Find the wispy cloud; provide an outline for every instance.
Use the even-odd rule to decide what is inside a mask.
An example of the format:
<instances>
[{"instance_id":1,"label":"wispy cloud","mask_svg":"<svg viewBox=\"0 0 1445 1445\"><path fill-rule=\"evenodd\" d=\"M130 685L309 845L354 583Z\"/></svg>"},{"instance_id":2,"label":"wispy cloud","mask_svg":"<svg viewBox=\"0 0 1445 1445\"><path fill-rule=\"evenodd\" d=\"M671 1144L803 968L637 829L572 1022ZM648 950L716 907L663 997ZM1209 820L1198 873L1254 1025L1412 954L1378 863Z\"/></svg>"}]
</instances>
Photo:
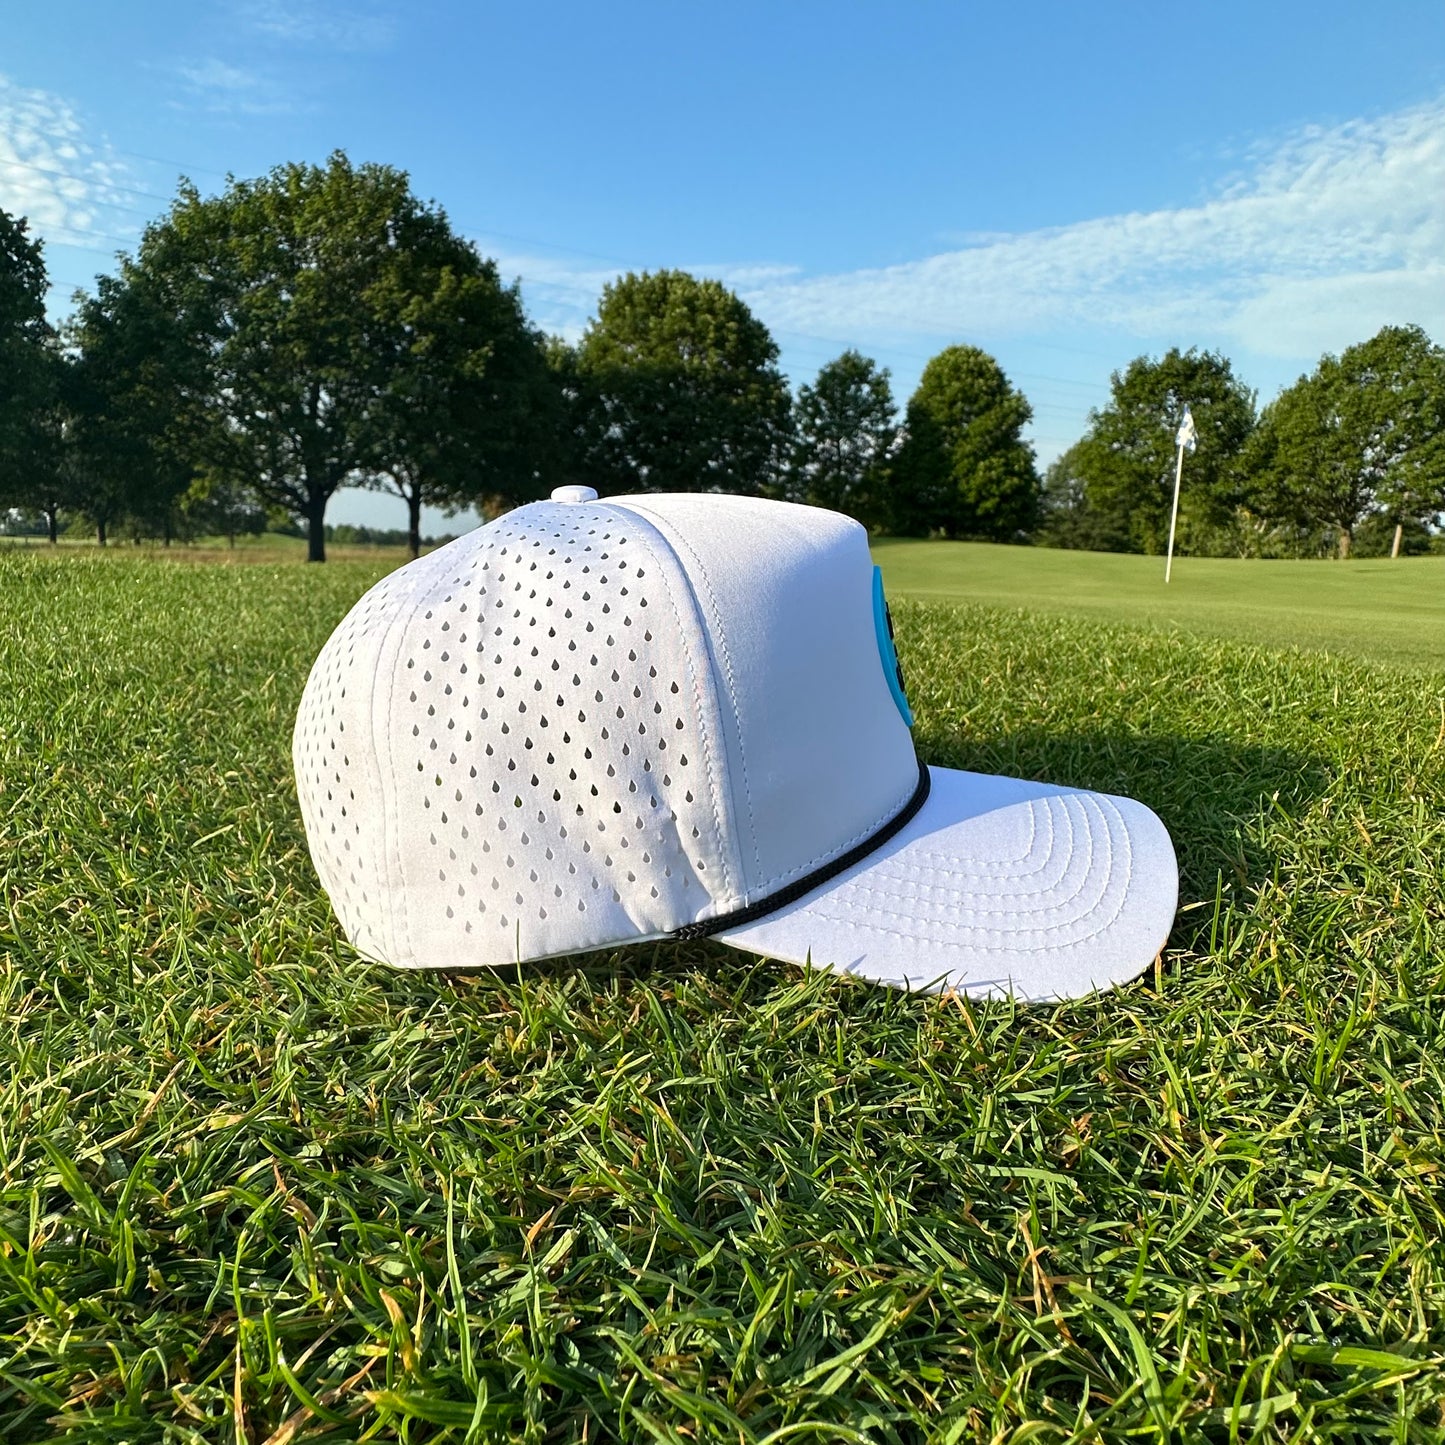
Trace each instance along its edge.
<instances>
[{"instance_id":1,"label":"wispy cloud","mask_svg":"<svg viewBox=\"0 0 1445 1445\"><path fill-rule=\"evenodd\" d=\"M265 38L290 44L318 45L345 51L377 51L389 46L395 35L395 19L378 6L329 4L321 0L246 0L240 10L241 17L251 30Z\"/></svg>"},{"instance_id":2,"label":"wispy cloud","mask_svg":"<svg viewBox=\"0 0 1445 1445\"><path fill-rule=\"evenodd\" d=\"M200 109L215 115L288 115L297 109L296 102L273 78L258 70L244 67L214 58L177 62L172 71L180 83L184 99L180 104L184 108Z\"/></svg>"},{"instance_id":3,"label":"wispy cloud","mask_svg":"<svg viewBox=\"0 0 1445 1445\"><path fill-rule=\"evenodd\" d=\"M1142 336L1178 335L1182 341L1218 338L1279 358L1316 353L1354 341L1387 321L1409 318L1445 334L1445 100L1379 118L1308 129L1249 156L1244 170L1203 203L1180 208L1112 216L1034 232L981 238L975 243L898 266L758 285L747 293L773 324L803 331L835 329L877 338L971 335L1020 338L1087 325Z\"/></svg>"},{"instance_id":4,"label":"wispy cloud","mask_svg":"<svg viewBox=\"0 0 1445 1445\"><path fill-rule=\"evenodd\" d=\"M794 266L736 263L689 268L734 285L779 335L845 338L878 350L928 351L950 338L1002 343L1106 331L1141 344L1172 342L1244 348L1261 357L1306 361L1365 337L1387 322L1414 320L1445 340L1445 103L1444 99L1399 112L1331 127L1308 127L1235 156L1233 172L1202 201L1177 208L1119 214L1031 232L969 235L947 250L894 266L810 277ZM578 335L602 288L621 268L518 254L503 256L504 273L522 275L529 304L541 323L568 335Z\"/></svg>"},{"instance_id":5,"label":"wispy cloud","mask_svg":"<svg viewBox=\"0 0 1445 1445\"><path fill-rule=\"evenodd\" d=\"M356 54L387 49L395 35L393 16L375 4L345 4L338 0L235 0L226 17L235 49L244 54L247 63L237 63L234 58L185 58L168 66L180 88L175 107L220 116L286 115L314 108L314 103L298 97L294 72L299 64L312 69L318 57L330 54Z\"/></svg>"},{"instance_id":6,"label":"wispy cloud","mask_svg":"<svg viewBox=\"0 0 1445 1445\"><path fill-rule=\"evenodd\" d=\"M97 240L121 245L136 228L126 192L126 169L105 144L88 140L85 126L71 105L51 92L19 87L0 74L0 208L28 219L32 230L52 244L92 247Z\"/></svg>"}]
</instances>

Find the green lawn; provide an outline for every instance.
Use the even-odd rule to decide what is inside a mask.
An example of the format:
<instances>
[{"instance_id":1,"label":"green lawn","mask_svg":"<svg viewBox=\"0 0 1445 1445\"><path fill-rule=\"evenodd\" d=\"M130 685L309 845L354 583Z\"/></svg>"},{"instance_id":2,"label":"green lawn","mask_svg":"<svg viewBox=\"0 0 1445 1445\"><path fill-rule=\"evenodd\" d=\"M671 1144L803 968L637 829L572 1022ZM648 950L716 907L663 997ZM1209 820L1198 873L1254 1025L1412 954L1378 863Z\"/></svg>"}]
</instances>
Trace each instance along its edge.
<instances>
[{"instance_id":1,"label":"green lawn","mask_svg":"<svg viewBox=\"0 0 1445 1445\"><path fill-rule=\"evenodd\" d=\"M52 555L58 552L97 559L202 562L222 564L305 564L309 547L305 538L269 532L258 535L239 535L233 543L224 536L206 536L187 541L177 541L168 547L154 540L140 544L113 539L102 549L91 536L63 536L53 548L44 537L0 538L0 551L15 550L23 554ZM362 545L329 543L326 549L329 561L370 561L399 565L408 559L403 546Z\"/></svg>"},{"instance_id":2,"label":"green lawn","mask_svg":"<svg viewBox=\"0 0 1445 1445\"><path fill-rule=\"evenodd\" d=\"M1341 652L1426 670L1445 669L1445 557L1305 562L1178 558L1170 585L1163 584L1163 558L887 538L875 541L872 548L892 595L956 601L1238 639L1270 646ZM152 544L140 549L119 542L102 551L86 540L64 540L63 549L106 558L276 564L305 562L305 539L269 534L239 538L234 549L221 537L165 548ZM330 559L396 566L407 560L403 548L331 545ZM41 554L51 549L41 540L0 542L0 547Z\"/></svg>"},{"instance_id":3,"label":"green lawn","mask_svg":"<svg viewBox=\"0 0 1445 1445\"><path fill-rule=\"evenodd\" d=\"M343 942L307 858L288 765L290 723L310 660L336 621L385 564L202 566L15 550L0 555L0 1442L487 1441L1445 1440L1445 675L1333 655L1025 610L1017 589L996 608L899 599L893 608L925 758L1134 793L1171 826L1182 864L1182 910L1161 967L1093 1003L1034 1009L912 996L755 960L713 943L633 948L466 978L398 973L360 961ZM1050 554L947 548L1012 569L1053 564ZM881 547L895 591L930 553ZM1413 562L1339 576L1440 576Z\"/></svg>"},{"instance_id":4,"label":"green lawn","mask_svg":"<svg viewBox=\"0 0 1445 1445\"><path fill-rule=\"evenodd\" d=\"M873 547L891 593L968 602L1240 639L1269 646L1323 649L1432 669L1445 669L1445 557L1303 562L1176 558L1171 582L1165 586L1163 558L962 543L884 539Z\"/></svg>"}]
</instances>

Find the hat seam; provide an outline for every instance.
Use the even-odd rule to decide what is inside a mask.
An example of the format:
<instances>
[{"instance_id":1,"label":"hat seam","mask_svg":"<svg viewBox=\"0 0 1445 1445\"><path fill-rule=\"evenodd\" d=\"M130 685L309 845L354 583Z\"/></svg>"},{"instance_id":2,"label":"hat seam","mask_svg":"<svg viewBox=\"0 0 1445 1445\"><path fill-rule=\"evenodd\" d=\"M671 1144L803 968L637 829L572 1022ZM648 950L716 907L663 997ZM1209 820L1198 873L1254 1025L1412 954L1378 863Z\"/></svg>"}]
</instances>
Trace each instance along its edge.
<instances>
[{"instance_id":1,"label":"hat seam","mask_svg":"<svg viewBox=\"0 0 1445 1445\"><path fill-rule=\"evenodd\" d=\"M685 551L705 592L713 625L708 638L716 636L737 736L737 757L748 814L748 831L759 874L763 867L748 773L744 733L724 622L706 567L681 530L635 499L618 504L650 521L678 554ZM907 804L917 784L916 773L906 780L900 795L885 804L876 817L842 842L831 843L811 858L750 884L742 894L745 903L765 898L814 871L820 863L839 857L880 829L887 820ZM700 601L692 572L685 567L683 572L696 601ZM860 524L852 523L855 529L862 530ZM919 765L914 751L915 768Z\"/></svg>"},{"instance_id":2,"label":"hat seam","mask_svg":"<svg viewBox=\"0 0 1445 1445\"><path fill-rule=\"evenodd\" d=\"M383 856L387 858L388 873L395 862L395 885L389 876L386 880L387 891L395 900L392 921L392 958L402 957L401 941L405 939L405 956L414 957L416 952L411 934L404 866L400 846L400 827L388 827L387 795L384 791L379 803L382 814ZM373 753L379 756L381 751L376 723L376 697L382 670L381 666L396 630L407 614L406 609L393 600L393 613L378 648L377 667L372 680L372 709ZM401 794L396 771L396 750L390 739L390 727L383 729L391 798L399 801ZM393 652L389 669L386 711L388 720L393 716L397 677L395 663L398 652Z\"/></svg>"},{"instance_id":3,"label":"hat seam","mask_svg":"<svg viewBox=\"0 0 1445 1445\"><path fill-rule=\"evenodd\" d=\"M723 871L723 882L726 893L724 900L710 900L716 910L727 913L744 896L740 881L732 878L732 862L719 809L719 787L701 686L701 673L681 617L680 609L664 573L663 591L676 623L680 640L687 659L699 736L702 745L708 778L709 803L713 819L715 840ZM643 509L628 505L612 504L619 510L638 517L649 525L664 545L672 551L684 584L696 607L698 600L687 571L678 558L676 542Z\"/></svg>"},{"instance_id":4,"label":"hat seam","mask_svg":"<svg viewBox=\"0 0 1445 1445\"><path fill-rule=\"evenodd\" d=\"M895 800L882 810L876 818L842 843L833 845L823 850L810 859L764 882L758 890L765 895L777 891L777 886L803 876L818 864L847 852L850 848L877 831L889 817L895 815L907 803L917 785L916 774L901 800Z\"/></svg>"},{"instance_id":5,"label":"hat seam","mask_svg":"<svg viewBox=\"0 0 1445 1445\"><path fill-rule=\"evenodd\" d=\"M748 771L741 716L738 709L736 685L721 610L704 564L685 537L675 528L663 531L664 519L634 503L627 508L645 514L676 553L684 549L695 568L702 585L716 636L736 731L738 762L747 810L748 835L751 841L758 872L763 870ZM692 574L684 567L684 577L698 602L697 590L692 584ZM737 895L746 898L753 890L743 889Z\"/></svg>"}]
</instances>

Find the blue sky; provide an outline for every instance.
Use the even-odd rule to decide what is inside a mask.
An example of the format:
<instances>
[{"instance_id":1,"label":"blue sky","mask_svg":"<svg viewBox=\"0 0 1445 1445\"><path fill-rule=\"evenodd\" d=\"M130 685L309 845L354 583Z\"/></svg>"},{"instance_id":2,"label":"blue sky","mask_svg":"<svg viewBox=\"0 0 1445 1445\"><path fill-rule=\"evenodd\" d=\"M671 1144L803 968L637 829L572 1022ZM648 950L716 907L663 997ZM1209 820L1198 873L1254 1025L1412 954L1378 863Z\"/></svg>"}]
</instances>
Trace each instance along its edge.
<instances>
[{"instance_id":1,"label":"blue sky","mask_svg":"<svg viewBox=\"0 0 1445 1445\"><path fill-rule=\"evenodd\" d=\"M332 149L398 166L514 277L537 324L573 337L585 326L603 284L622 270L680 266L730 283L772 329L795 385L851 344L890 367L901 406L930 354L961 340L992 350L1036 408L1031 435L1043 464L1080 435L1114 368L1172 345L1221 348L1264 401L1319 359L1391 322L1415 321L1445 341L1445 7L1435 2L1143 4L813 4L466 4L436 0L148 0L144 6L62 0L11 9L0 45L0 207L27 215L47 243L56 313L164 208L183 173L207 191L287 160L323 160ZM343 493L330 518L403 526L399 500Z\"/></svg>"}]
</instances>

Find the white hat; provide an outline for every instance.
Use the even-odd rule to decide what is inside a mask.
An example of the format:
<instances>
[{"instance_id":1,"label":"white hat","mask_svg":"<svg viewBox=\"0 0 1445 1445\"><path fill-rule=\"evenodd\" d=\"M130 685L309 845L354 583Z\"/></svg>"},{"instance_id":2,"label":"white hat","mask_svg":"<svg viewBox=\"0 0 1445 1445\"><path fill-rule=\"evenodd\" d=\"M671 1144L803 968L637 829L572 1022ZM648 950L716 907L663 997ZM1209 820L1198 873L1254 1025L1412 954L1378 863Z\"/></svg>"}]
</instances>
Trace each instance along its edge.
<instances>
[{"instance_id":1,"label":"white hat","mask_svg":"<svg viewBox=\"0 0 1445 1445\"><path fill-rule=\"evenodd\" d=\"M358 602L323 648L305 687L292 743L299 798L315 867L351 943L366 957L405 967L454 968L529 960L650 940L713 935L736 947L897 985L1042 1000L1080 996L1136 976L1162 949L1177 906L1177 866L1165 826L1142 804L1092 792L919 765L877 573L860 524L826 510L725 494L640 495L603 500L577 486L514 511L385 577Z\"/></svg>"}]
</instances>

